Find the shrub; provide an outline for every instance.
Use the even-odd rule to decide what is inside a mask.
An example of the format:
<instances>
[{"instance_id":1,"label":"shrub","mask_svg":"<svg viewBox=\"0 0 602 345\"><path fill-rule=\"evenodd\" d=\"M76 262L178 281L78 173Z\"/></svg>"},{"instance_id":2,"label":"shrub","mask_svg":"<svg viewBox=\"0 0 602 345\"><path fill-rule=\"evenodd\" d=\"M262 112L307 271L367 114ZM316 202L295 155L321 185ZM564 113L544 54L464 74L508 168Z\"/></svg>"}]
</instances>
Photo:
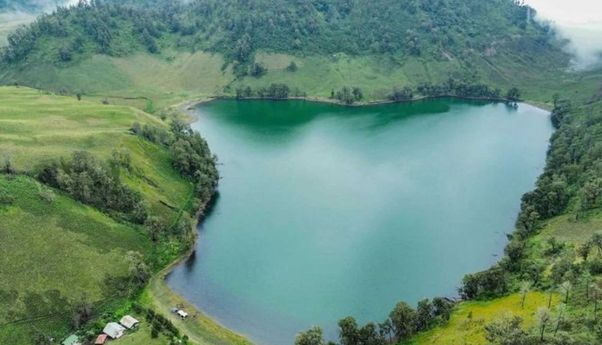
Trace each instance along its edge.
<instances>
[{"instance_id":1,"label":"shrub","mask_svg":"<svg viewBox=\"0 0 602 345\"><path fill-rule=\"evenodd\" d=\"M0 189L0 206L6 206L11 205L14 201L15 199L13 195L9 194L6 190Z\"/></svg>"}]
</instances>

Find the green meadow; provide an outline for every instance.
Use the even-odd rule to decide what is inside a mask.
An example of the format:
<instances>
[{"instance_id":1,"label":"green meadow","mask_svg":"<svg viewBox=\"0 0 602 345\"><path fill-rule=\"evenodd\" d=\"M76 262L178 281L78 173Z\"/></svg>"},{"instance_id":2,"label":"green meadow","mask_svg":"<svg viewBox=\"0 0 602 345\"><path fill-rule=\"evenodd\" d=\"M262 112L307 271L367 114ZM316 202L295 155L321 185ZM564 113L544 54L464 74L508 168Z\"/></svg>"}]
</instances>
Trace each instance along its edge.
<instances>
[{"instance_id":1,"label":"green meadow","mask_svg":"<svg viewBox=\"0 0 602 345\"><path fill-rule=\"evenodd\" d=\"M526 296L524 307L521 302L522 296L515 294L489 301L477 301L463 302L456 307L449 321L446 325L432 329L417 336L405 345L428 345L432 344L443 345L478 345L487 344L485 336L484 326L502 316L509 315L521 317L523 327L528 328L533 327L536 322L536 313L538 308L548 306L550 295L539 292L531 292ZM551 307L557 306L560 298L555 294L552 298Z\"/></svg>"},{"instance_id":2,"label":"green meadow","mask_svg":"<svg viewBox=\"0 0 602 345\"><path fill-rule=\"evenodd\" d=\"M146 235L137 228L121 224L92 208L80 204L57 191L49 188L28 177L22 176L11 178L0 176L0 191L3 201L0 205L0 216L3 220L0 224L0 267L0 343L18 345L31 343L30 338L40 335L60 337L71 329L70 322L74 307L83 298L91 303L107 306L120 302L119 292L111 289L107 279L125 277L128 273L127 253L132 250L147 255L151 249L151 244Z\"/></svg>"},{"instance_id":3,"label":"green meadow","mask_svg":"<svg viewBox=\"0 0 602 345\"><path fill-rule=\"evenodd\" d=\"M32 172L39 163L50 159L67 158L76 150L86 150L104 160L109 159L114 151L128 153L132 161L133 171L122 176L126 183L132 188L142 193L154 213L166 216L177 216L179 211L188 201L192 192L192 186L173 169L167 150L133 135L128 132L133 122L146 123L161 127L167 125L155 117L127 106L106 105L97 100L86 100L78 101L75 96L58 96L45 92L23 87L0 87L0 152L3 160L9 159L18 172Z\"/></svg>"},{"instance_id":4,"label":"green meadow","mask_svg":"<svg viewBox=\"0 0 602 345\"><path fill-rule=\"evenodd\" d=\"M0 175L0 216L3 220L0 225L0 264L3 268L0 272L0 344L28 344L37 336L59 338L71 330L71 322L75 306L82 300L95 305L97 311L108 310L128 300L110 284L111 280L128 277L129 264L126 259L128 252L134 251L146 256L156 256L158 250L167 251L167 257L173 256L169 248L158 248L152 244L146 231L140 226L119 222L93 208L78 203L60 191L51 189L28 176L34 173L40 163L53 159L69 158L74 151L86 150L103 160L108 160L114 152L128 153L131 158L131 171L121 174L122 180L130 187L141 194L150 212L175 222L183 210L191 210L192 185L172 167L170 155L167 149L130 134L129 129L134 122L162 127L166 125L155 117L131 107L107 105L95 100L77 100L75 96L65 97L23 87L0 87L0 154L4 165L8 160L19 175Z\"/></svg>"}]
</instances>

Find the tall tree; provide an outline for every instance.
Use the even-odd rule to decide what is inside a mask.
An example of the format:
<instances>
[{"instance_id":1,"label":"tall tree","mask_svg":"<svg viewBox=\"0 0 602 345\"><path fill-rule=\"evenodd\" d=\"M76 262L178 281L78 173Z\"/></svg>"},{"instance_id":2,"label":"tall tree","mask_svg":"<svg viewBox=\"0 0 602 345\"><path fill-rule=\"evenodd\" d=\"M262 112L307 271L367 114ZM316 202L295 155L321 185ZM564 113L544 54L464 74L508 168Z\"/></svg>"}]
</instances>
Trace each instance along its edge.
<instances>
[{"instance_id":1,"label":"tall tree","mask_svg":"<svg viewBox=\"0 0 602 345\"><path fill-rule=\"evenodd\" d=\"M398 340L404 340L414 334L415 328L416 313L407 303L403 302L399 302L390 314L390 318L392 323L394 332Z\"/></svg>"}]
</instances>

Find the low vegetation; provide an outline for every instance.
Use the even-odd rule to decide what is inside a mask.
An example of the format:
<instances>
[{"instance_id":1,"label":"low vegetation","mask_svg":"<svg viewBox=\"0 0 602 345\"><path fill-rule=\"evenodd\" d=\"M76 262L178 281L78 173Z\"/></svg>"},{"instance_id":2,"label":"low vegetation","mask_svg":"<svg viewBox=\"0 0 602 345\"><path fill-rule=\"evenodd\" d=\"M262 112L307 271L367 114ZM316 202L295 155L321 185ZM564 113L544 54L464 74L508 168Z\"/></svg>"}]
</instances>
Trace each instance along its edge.
<instances>
[{"instance_id":1,"label":"low vegetation","mask_svg":"<svg viewBox=\"0 0 602 345\"><path fill-rule=\"evenodd\" d=\"M101 330L104 322L115 318L114 309L136 298L155 272L174 260L191 246L194 238L193 215L209 201L217 184L215 161L203 139L177 118L170 121L172 127L137 110L53 95L26 88L4 87L0 91L5 96L0 107L0 145L4 156L0 179L0 212L6 220L0 228L3 239L3 265L0 306L2 310L0 325L0 342L15 344L45 344L52 338L58 339L72 328L89 337ZM32 280L32 273L41 278Z\"/></svg>"},{"instance_id":2,"label":"low vegetation","mask_svg":"<svg viewBox=\"0 0 602 345\"><path fill-rule=\"evenodd\" d=\"M127 299L127 284L117 287L112 282L119 281L127 283L130 267L126 259L130 253L149 255L152 251L151 244L141 228L123 224L92 208L78 203L61 192L44 185L27 176L0 175L0 216L3 220L0 226L0 249L2 253L0 263L3 268L0 272L0 343L17 345L37 343L46 344L39 339L59 339L84 320L78 318L77 308L82 302L93 306L95 315L105 310L109 310Z\"/></svg>"}]
</instances>

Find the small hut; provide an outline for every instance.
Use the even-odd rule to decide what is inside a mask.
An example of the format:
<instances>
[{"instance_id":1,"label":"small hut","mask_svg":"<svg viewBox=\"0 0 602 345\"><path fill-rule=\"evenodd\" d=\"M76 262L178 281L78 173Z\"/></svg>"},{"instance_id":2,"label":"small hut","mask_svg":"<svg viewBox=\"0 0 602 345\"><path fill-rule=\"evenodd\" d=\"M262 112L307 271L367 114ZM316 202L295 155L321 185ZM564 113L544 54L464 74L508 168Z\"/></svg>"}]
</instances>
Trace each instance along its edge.
<instances>
[{"instance_id":1,"label":"small hut","mask_svg":"<svg viewBox=\"0 0 602 345\"><path fill-rule=\"evenodd\" d=\"M107 338L108 338L107 334L101 334L99 335L98 335L95 341L94 345L103 345L107 342Z\"/></svg>"},{"instance_id":2,"label":"small hut","mask_svg":"<svg viewBox=\"0 0 602 345\"><path fill-rule=\"evenodd\" d=\"M139 325L139 321L131 316L129 315L124 315L119 322L121 325L128 329L133 329Z\"/></svg>"},{"instance_id":3,"label":"small hut","mask_svg":"<svg viewBox=\"0 0 602 345\"><path fill-rule=\"evenodd\" d=\"M81 342L80 342L78 337L74 334L66 338L61 344L64 345L81 345Z\"/></svg>"},{"instance_id":4,"label":"small hut","mask_svg":"<svg viewBox=\"0 0 602 345\"><path fill-rule=\"evenodd\" d=\"M124 327L119 324L115 322L111 322L107 324L103 330L103 333L107 334L110 338L115 339L117 339L123 336L125 329Z\"/></svg>"}]
</instances>

